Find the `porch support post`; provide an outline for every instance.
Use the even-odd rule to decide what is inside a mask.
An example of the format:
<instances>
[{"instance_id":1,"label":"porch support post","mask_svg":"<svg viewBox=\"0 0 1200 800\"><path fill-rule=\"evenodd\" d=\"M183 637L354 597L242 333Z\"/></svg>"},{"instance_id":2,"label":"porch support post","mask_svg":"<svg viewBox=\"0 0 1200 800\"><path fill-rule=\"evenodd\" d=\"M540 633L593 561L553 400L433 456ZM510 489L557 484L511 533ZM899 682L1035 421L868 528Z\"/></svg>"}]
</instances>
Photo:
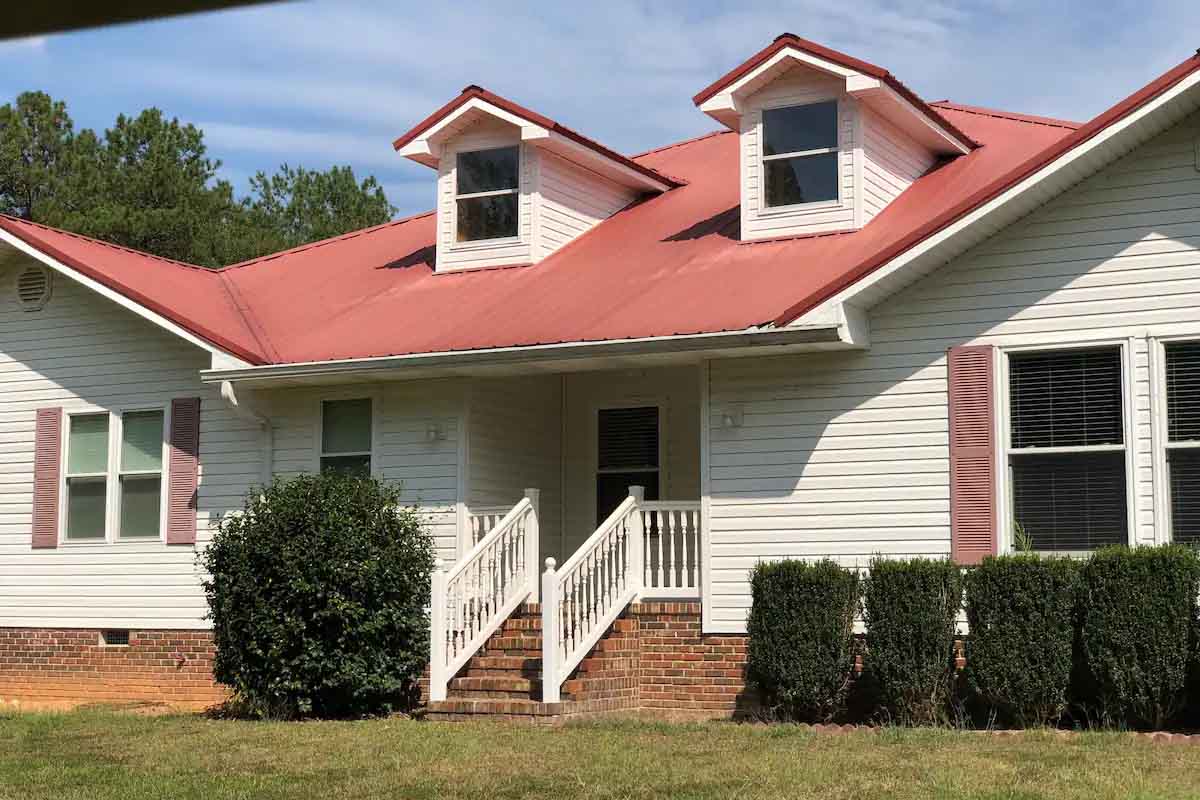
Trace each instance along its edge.
<instances>
[{"instance_id":1,"label":"porch support post","mask_svg":"<svg viewBox=\"0 0 1200 800\"><path fill-rule=\"evenodd\" d=\"M444 701L447 696L446 655L446 573L443 561L439 558L436 562L431 578L430 675L429 698L431 702Z\"/></svg>"},{"instance_id":2,"label":"porch support post","mask_svg":"<svg viewBox=\"0 0 1200 800\"><path fill-rule=\"evenodd\" d=\"M630 535L632 539L629 550L630 566L631 577L636 585L634 600L639 599L645 586L645 575L646 571L645 552L646 548L644 522L642 508L644 502L645 488L641 486L630 486L629 491L630 496L635 500Z\"/></svg>"},{"instance_id":3,"label":"porch support post","mask_svg":"<svg viewBox=\"0 0 1200 800\"><path fill-rule=\"evenodd\" d=\"M525 556L526 572L528 576L528 590L535 600L538 594L538 573L535 566L539 563L540 547L540 525L539 510L540 490L535 488L526 488L524 496L531 501L532 511L525 532Z\"/></svg>"},{"instance_id":4,"label":"porch support post","mask_svg":"<svg viewBox=\"0 0 1200 800\"><path fill-rule=\"evenodd\" d=\"M561 680L558 672L559 640L559 601L555 559L549 556L545 561L545 571L542 575L542 691L544 703L560 703Z\"/></svg>"}]
</instances>

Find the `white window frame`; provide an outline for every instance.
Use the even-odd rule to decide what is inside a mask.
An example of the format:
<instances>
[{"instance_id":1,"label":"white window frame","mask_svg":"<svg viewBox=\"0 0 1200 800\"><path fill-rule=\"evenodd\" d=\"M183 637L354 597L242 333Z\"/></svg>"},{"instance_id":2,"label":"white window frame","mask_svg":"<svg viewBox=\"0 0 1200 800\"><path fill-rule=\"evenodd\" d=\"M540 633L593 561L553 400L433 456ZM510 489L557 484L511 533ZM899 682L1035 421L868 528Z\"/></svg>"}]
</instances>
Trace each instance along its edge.
<instances>
[{"instance_id":1,"label":"white window frame","mask_svg":"<svg viewBox=\"0 0 1200 800\"><path fill-rule=\"evenodd\" d=\"M465 250L498 246L521 242L521 192L525 158L524 148L519 141L514 143L472 147L468 149L456 150L450 155L454 160L454 166L451 172L451 245L454 250ZM506 195L516 195L516 208L517 233L511 236L458 241L458 200L471 199ZM461 194L458 191L458 158L462 155L504 149L516 149L518 158L516 184L513 188Z\"/></svg>"},{"instance_id":2,"label":"white window frame","mask_svg":"<svg viewBox=\"0 0 1200 800\"><path fill-rule=\"evenodd\" d=\"M757 133L758 147L757 159L759 175L758 188L758 217L767 217L777 214L794 213L799 210L808 210L839 207L843 205L842 166L842 103L838 96L801 102L786 100L765 105L758 109ZM837 195L834 199L775 206L768 205L766 164L770 161L799 157L831 154L837 154L836 185ZM831 148L819 148L765 156L765 111L832 103L835 107L835 146Z\"/></svg>"},{"instance_id":3,"label":"white window frame","mask_svg":"<svg viewBox=\"0 0 1200 800\"><path fill-rule=\"evenodd\" d=\"M1154 543L1168 543L1173 541L1173 523L1171 511L1170 466L1169 455L1171 450L1200 449L1200 439L1173 443L1169 439L1169 418L1166 365L1167 360L1166 351L1168 345L1179 343L1200 343L1200 333L1186 333L1181 334L1158 336L1148 336L1148 355L1150 371L1150 402L1152 449Z\"/></svg>"},{"instance_id":4,"label":"white window frame","mask_svg":"<svg viewBox=\"0 0 1200 800\"><path fill-rule=\"evenodd\" d=\"M170 403L151 403L105 408L93 406L76 406L64 409L61 429L58 525L58 541L60 546L73 547L90 547L115 544L134 545L165 541L167 510L167 484L169 465ZM120 537L121 494L120 481L121 475L148 475L154 471L123 471L121 467L121 449L124 413L157 411L163 414L163 428L159 493L159 525L157 537ZM67 535L68 511L68 477L104 477L106 482L105 491L105 536L97 539L69 539ZM104 473L82 473L77 475L69 473L70 424L73 417L108 415L108 443L106 469Z\"/></svg>"},{"instance_id":5,"label":"white window frame","mask_svg":"<svg viewBox=\"0 0 1200 800\"><path fill-rule=\"evenodd\" d=\"M324 457L353 456L368 455L370 464L369 474L374 477L381 477L378 454L380 439L380 397L377 391L347 390L324 395L317 398L314 409L316 418L315 430L313 472L318 474L321 470L321 462ZM371 426L370 451L328 453L324 451L323 442L324 417L323 412L325 402L350 401L351 400L369 400L371 404Z\"/></svg>"},{"instance_id":6,"label":"white window frame","mask_svg":"<svg viewBox=\"0 0 1200 800\"><path fill-rule=\"evenodd\" d=\"M1128 338L1084 341L1066 341L1043 344L994 346L993 373L995 377L994 424L996 459L997 549L999 553L1014 553L1013 525L1014 521L1011 470L1011 456L1030 453L1045 454L1124 452L1127 516L1127 544L1134 545L1137 537L1136 458L1136 424L1132 385L1134 379L1133 346ZM1118 348L1121 370L1122 414L1122 445L1102 445L1071 447L1013 448L1011 438L1009 355L1024 353L1046 353ZM1034 551L1047 556L1086 557L1091 551Z\"/></svg>"}]
</instances>

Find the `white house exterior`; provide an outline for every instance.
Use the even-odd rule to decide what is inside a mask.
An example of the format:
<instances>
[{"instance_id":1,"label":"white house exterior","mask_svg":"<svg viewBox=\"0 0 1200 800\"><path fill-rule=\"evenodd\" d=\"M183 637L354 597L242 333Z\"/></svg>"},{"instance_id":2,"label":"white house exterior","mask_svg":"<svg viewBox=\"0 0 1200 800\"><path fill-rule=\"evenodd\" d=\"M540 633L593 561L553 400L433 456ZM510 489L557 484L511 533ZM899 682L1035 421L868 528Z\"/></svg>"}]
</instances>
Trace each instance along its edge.
<instances>
[{"instance_id":1,"label":"white house exterior","mask_svg":"<svg viewBox=\"0 0 1200 800\"><path fill-rule=\"evenodd\" d=\"M883 69L786 34L694 98L726 130L630 158L475 86L396 141L397 151L435 169L436 211L217 271L199 270L10 218L0 218L0 370L8 387L0 398L0 698L29 703L115 698L202 704L217 699L196 553L252 487L272 477L332 467L361 468L399 485L426 518L446 569L435 578L430 698L446 713L553 713L647 706L727 712L739 703L751 567L760 560L830 557L857 567L875 555L953 557L965 563L1013 548L1018 529L1040 550L1076 552L1111 543L1200 542L1193 492L1200 493L1200 410L1191 391L1200 361L1200 57L1193 57L1087 124L921 100ZM471 677L478 649L541 599L540 680ZM634 664L597 661L595 645L641 613Z\"/></svg>"}]
</instances>

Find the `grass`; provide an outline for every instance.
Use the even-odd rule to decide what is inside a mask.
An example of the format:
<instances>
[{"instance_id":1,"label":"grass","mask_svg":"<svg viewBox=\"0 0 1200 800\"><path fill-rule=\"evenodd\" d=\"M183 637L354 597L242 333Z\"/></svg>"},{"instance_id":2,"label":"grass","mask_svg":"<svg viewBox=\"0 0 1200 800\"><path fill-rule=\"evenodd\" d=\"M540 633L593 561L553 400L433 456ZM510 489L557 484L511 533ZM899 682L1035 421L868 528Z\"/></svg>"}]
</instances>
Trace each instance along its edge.
<instances>
[{"instance_id":1,"label":"grass","mask_svg":"<svg viewBox=\"0 0 1200 800\"><path fill-rule=\"evenodd\" d=\"M99 712L0 715L0 798L42 799L233 798L654 798L926 798L1085 799L1195 797L1200 785L1200 745L1150 742L1118 734L1092 733L1066 738L1043 732L1004 737L949 731L890 730L879 734L816 735L796 727L717 723L674 725L639 722L594 722L544 730L498 723L449 725L397 719L354 722L260 723L210 720L195 716L151 717Z\"/></svg>"}]
</instances>

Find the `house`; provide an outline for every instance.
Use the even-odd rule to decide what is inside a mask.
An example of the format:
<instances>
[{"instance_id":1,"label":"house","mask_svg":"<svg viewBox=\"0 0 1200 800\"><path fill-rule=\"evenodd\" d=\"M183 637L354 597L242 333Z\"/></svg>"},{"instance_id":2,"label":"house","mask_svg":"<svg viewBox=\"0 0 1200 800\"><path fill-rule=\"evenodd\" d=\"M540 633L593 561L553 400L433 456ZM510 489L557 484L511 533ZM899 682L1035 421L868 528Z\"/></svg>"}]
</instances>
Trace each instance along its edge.
<instances>
[{"instance_id":1,"label":"house","mask_svg":"<svg viewBox=\"0 0 1200 800\"><path fill-rule=\"evenodd\" d=\"M115 698L202 704L216 698L196 552L251 487L271 477L336 466L394 479L427 519L444 563L434 580L430 709L447 717L484 713L541 717L635 707L728 713L741 701L750 568L762 559L831 557L853 567L878 554L952 557L966 564L1025 540L1036 551L1076 553L1113 543L1199 542L1200 431L1200 55L1191 57L1086 124L923 99L882 68L786 33L692 98L719 130L631 157L481 87L471 86L395 141L398 154L436 170L433 211L214 271L174 262L15 219L0 219L0 349L6 390L0 398L0 698L29 703Z\"/></svg>"}]
</instances>

